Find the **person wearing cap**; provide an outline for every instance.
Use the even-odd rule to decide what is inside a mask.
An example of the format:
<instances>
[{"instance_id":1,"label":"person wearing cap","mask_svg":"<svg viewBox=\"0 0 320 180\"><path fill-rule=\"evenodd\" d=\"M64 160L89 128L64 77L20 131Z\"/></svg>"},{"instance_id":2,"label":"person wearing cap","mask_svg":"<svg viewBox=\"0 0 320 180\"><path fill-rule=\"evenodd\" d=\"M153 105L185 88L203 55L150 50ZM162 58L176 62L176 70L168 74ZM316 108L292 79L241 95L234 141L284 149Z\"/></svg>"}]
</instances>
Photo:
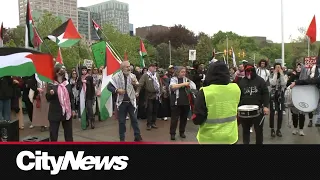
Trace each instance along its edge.
<instances>
[{"instance_id":1,"label":"person wearing cap","mask_svg":"<svg viewBox=\"0 0 320 180\"><path fill-rule=\"evenodd\" d=\"M237 110L240 99L241 92L237 84L233 83L230 83L229 71L227 65L222 61L217 61L217 62L210 64L205 79L206 77L207 86L201 88L199 92L195 101L194 111L192 118L194 124L200 126L197 135L197 139L200 144L237 144L238 139Z\"/></svg>"},{"instance_id":2,"label":"person wearing cap","mask_svg":"<svg viewBox=\"0 0 320 180\"><path fill-rule=\"evenodd\" d=\"M148 72L145 74L143 74L139 81L139 86L137 89L136 95L138 96L142 88L143 89L145 90L145 94L147 113L147 130L156 129L157 129L156 122L159 103L161 103L162 85L159 75L156 72L156 65L155 63L151 63L148 68Z\"/></svg>"},{"instance_id":3,"label":"person wearing cap","mask_svg":"<svg viewBox=\"0 0 320 180\"><path fill-rule=\"evenodd\" d=\"M137 110L137 105L135 88L139 85L135 75L131 73L129 61L123 61L120 66L121 71L116 73L111 79L110 83L106 86L109 91L117 94L116 101L116 107L118 111L119 127L119 135L120 141L125 141L126 125L126 118L129 113L131 123L134 133L134 141L142 141L142 139L138 122L136 110Z\"/></svg>"},{"instance_id":4,"label":"person wearing cap","mask_svg":"<svg viewBox=\"0 0 320 180\"><path fill-rule=\"evenodd\" d=\"M48 118L50 126L49 125L50 137L50 141L58 141L59 129L60 124L62 124L64 131L64 135L65 141L69 142L73 141L73 137L72 118L75 114L75 108L73 100L73 95L72 88L68 81L65 77L65 70L58 65L54 69L55 76L54 77L54 81L52 84L48 84L47 92L46 93L46 98L49 103L49 107Z\"/></svg>"},{"instance_id":5,"label":"person wearing cap","mask_svg":"<svg viewBox=\"0 0 320 180\"><path fill-rule=\"evenodd\" d=\"M82 66L81 71L82 75L78 77L77 86L78 91L79 89L80 99L80 113L82 113L81 110L85 109L86 113L86 117L81 117L81 125L82 129L87 129L90 123L92 129L96 128L94 122L95 120L93 112L93 108L95 93L95 87L93 83L93 77L88 74L86 66Z\"/></svg>"},{"instance_id":6,"label":"person wearing cap","mask_svg":"<svg viewBox=\"0 0 320 180\"><path fill-rule=\"evenodd\" d=\"M254 128L256 136L256 144L263 144L263 134L264 116L269 114L269 91L266 83L263 78L262 78L256 74L256 70L252 64L247 64L244 68L245 76L238 84L241 91L241 94L239 106L246 105L255 105L259 107L262 111L258 117L251 118L247 118L243 119L244 118L239 117L239 122L240 120L243 130L243 144L250 144L250 129L254 124Z\"/></svg>"}]
</instances>

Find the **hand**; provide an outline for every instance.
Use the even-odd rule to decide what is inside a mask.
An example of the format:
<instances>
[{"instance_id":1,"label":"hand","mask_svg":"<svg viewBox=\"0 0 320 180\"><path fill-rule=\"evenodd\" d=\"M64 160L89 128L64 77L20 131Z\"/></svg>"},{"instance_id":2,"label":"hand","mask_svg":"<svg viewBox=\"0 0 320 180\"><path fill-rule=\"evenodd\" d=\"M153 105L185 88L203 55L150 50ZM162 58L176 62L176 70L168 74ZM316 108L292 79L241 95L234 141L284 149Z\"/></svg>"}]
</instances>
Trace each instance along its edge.
<instances>
[{"instance_id":1,"label":"hand","mask_svg":"<svg viewBox=\"0 0 320 180\"><path fill-rule=\"evenodd\" d=\"M283 70L281 69L279 69L279 73L282 74L283 74Z\"/></svg>"},{"instance_id":2,"label":"hand","mask_svg":"<svg viewBox=\"0 0 320 180\"><path fill-rule=\"evenodd\" d=\"M291 89L296 85L295 82L292 82L290 86Z\"/></svg>"},{"instance_id":3,"label":"hand","mask_svg":"<svg viewBox=\"0 0 320 180\"><path fill-rule=\"evenodd\" d=\"M184 86L189 86L190 84L190 82L186 82L185 81Z\"/></svg>"},{"instance_id":4,"label":"hand","mask_svg":"<svg viewBox=\"0 0 320 180\"><path fill-rule=\"evenodd\" d=\"M50 90L49 94L50 93L52 95L54 95L54 90Z\"/></svg>"},{"instance_id":5,"label":"hand","mask_svg":"<svg viewBox=\"0 0 320 180\"><path fill-rule=\"evenodd\" d=\"M77 114L76 113L75 111L72 111L72 115L73 117Z\"/></svg>"},{"instance_id":6,"label":"hand","mask_svg":"<svg viewBox=\"0 0 320 180\"><path fill-rule=\"evenodd\" d=\"M15 80L13 80L13 83L18 84L19 84L19 81Z\"/></svg>"},{"instance_id":7,"label":"hand","mask_svg":"<svg viewBox=\"0 0 320 180\"><path fill-rule=\"evenodd\" d=\"M121 95L125 94L126 91L122 89L119 89L118 88L117 93Z\"/></svg>"},{"instance_id":8,"label":"hand","mask_svg":"<svg viewBox=\"0 0 320 180\"><path fill-rule=\"evenodd\" d=\"M132 79L131 83L133 84L131 85L136 85L137 83L138 82L134 79Z\"/></svg>"},{"instance_id":9,"label":"hand","mask_svg":"<svg viewBox=\"0 0 320 180\"><path fill-rule=\"evenodd\" d=\"M41 88L37 88L37 91L40 93L44 92L43 91L43 89Z\"/></svg>"},{"instance_id":10,"label":"hand","mask_svg":"<svg viewBox=\"0 0 320 180\"><path fill-rule=\"evenodd\" d=\"M292 74L296 75L296 73L297 72L293 71Z\"/></svg>"},{"instance_id":11,"label":"hand","mask_svg":"<svg viewBox=\"0 0 320 180\"><path fill-rule=\"evenodd\" d=\"M269 109L266 107L263 108L264 115L268 115L269 113Z\"/></svg>"},{"instance_id":12,"label":"hand","mask_svg":"<svg viewBox=\"0 0 320 180\"><path fill-rule=\"evenodd\" d=\"M88 81L86 80L82 80L83 83L86 83Z\"/></svg>"},{"instance_id":13,"label":"hand","mask_svg":"<svg viewBox=\"0 0 320 180\"><path fill-rule=\"evenodd\" d=\"M139 93L134 94L137 96L135 97L139 97Z\"/></svg>"}]
</instances>

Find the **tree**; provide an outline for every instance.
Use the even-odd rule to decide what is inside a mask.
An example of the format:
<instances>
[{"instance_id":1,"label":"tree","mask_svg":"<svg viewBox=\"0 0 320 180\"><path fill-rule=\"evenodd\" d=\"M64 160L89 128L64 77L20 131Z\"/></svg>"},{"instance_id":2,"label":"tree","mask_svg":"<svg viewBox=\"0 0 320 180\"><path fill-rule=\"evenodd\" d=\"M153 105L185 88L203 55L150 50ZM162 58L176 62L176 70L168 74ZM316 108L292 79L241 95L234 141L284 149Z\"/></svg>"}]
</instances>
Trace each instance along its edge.
<instances>
[{"instance_id":1,"label":"tree","mask_svg":"<svg viewBox=\"0 0 320 180\"><path fill-rule=\"evenodd\" d=\"M159 66L162 67L169 67L167 66L171 63L170 62L169 45L166 43L162 43L156 46L157 55L157 59L156 57Z\"/></svg>"},{"instance_id":2,"label":"tree","mask_svg":"<svg viewBox=\"0 0 320 180\"><path fill-rule=\"evenodd\" d=\"M8 33L8 38L13 40L16 45L16 46L20 47L24 47L25 45L25 26L16 26L18 27L9 30Z\"/></svg>"},{"instance_id":3,"label":"tree","mask_svg":"<svg viewBox=\"0 0 320 180\"><path fill-rule=\"evenodd\" d=\"M104 33L104 34L108 36L103 38L108 40L108 42L112 44L114 50L118 55L120 59L123 59L125 52L127 52L129 61L133 64L135 65L139 65L140 57L139 53L140 47L140 38L138 37L133 37L128 34L123 34L117 30L111 25L109 24L104 24L102 29ZM147 51L147 56L145 60L146 65L150 63L151 61L155 61L156 57L156 51L154 47L147 41L144 41L144 44Z\"/></svg>"},{"instance_id":4,"label":"tree","mask_svg":"<svg viewBox=\"0 0 320 180\"><path fill-rule=\"evenodd\" d=\"M168 31L149 34L146 38L152 45L156 46L162 43L168 43L170 39L170 41L173 48L177 48L183 45L184 44L190 46L195 46L197 43L197 38L194 33L194 32L191 31L184 26L180 24L181 25L176 25L172 27L171 26L169 31Z\"/></svg>"},{"instance_id":5,"label":"tree","mask_svg":"<svg viewBox=\"0 0 320 180\"><path fill-rule=\"evenodd\" d=\"M17 47L13 39L11 39L3 45L6 47Z\"/></svg>"},{"instance_id":6,"label":"tree","mask_svg":"<svg viewBox=\"0 0 320 180\"><path fill-rule=\"evenodd\" d=\"M228 36L228 40L235 40L241 37L237 34L230 31L231 32L224 32L220 31L216 33L212 36L212 42L213 46L215 46L219 44L224 41L226 41L226 40Z\"/></svg>"},{"instance_id":7,"label":"tree","mask_svg":"<svg viewBox=\"0 0 320 180\"><path fill-rule=\"evenodd\" d=\"M184 45L183 43L183 45L172 52L173 54L172 61L174 65L182 66L186 66L191 65L191 61L189 61L189 51L190 49L194 49L194 48L187 45ZM197 55L198 57L198 52Z\"/></svg>"},{"instance_id":8,"label":"tree","mask_svg":"<svg viewBox=\"0 0 320 180\"><path fill-rule=\"evenodd\" d=\"M198 62L202 63L206 63L211 58L213 49L211 38L205 35L201 35L197 45L196 46L197 57L196 58Z\"/></svg>"}]
</instances>

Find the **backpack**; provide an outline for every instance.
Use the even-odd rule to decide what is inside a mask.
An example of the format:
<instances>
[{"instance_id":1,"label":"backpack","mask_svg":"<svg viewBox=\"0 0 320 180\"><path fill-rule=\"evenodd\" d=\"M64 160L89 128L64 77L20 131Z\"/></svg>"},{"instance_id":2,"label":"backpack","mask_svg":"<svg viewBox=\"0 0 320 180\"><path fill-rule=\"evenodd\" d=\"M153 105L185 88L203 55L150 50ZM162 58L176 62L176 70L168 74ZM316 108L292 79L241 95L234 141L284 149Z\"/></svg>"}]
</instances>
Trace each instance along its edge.
<instances>
[{"instance_id":1,"label":"backpack","mask_svg":"<svg viewBox=\"0 0 320 180\"><path fill-rule=\"evenodd\" d=\"M266 80L267 86L270 86L269 77L270 77L270 73L269 71L269 75L267 69L264 68L265 73L267 77L266 76ZM261 71L260 70L262 69L258 68L257 71L257 76L258 74L261 78Z\"/></svg>"}]
</instances>

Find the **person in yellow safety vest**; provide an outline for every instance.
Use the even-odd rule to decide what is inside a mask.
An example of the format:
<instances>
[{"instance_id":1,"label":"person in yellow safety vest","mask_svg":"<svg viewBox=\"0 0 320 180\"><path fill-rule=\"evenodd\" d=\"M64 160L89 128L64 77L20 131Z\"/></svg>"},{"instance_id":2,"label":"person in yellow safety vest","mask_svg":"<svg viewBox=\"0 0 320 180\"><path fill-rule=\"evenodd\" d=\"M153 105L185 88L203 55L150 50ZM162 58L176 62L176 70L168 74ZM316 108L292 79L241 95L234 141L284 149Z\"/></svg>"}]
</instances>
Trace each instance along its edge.
<instances>
[{"instance_id":1,"label":"person in yellow safety vest","mask_svg":"<svg viewBox=\"0 0 320 180\"><path fill-rule=\"evenodd\" d=\"M210 64L209 68L207 72L206 77L207 86L200 89L200 90L195 101L194 113L192 119L195 125L200 125L197 137L199 144L234 144L238 142L237 110L240 99L241 91L236 83L230 83L230 77L228 68L226 64L221 61L217 61L217 62Z\"/></svg>"}]
</instances>

